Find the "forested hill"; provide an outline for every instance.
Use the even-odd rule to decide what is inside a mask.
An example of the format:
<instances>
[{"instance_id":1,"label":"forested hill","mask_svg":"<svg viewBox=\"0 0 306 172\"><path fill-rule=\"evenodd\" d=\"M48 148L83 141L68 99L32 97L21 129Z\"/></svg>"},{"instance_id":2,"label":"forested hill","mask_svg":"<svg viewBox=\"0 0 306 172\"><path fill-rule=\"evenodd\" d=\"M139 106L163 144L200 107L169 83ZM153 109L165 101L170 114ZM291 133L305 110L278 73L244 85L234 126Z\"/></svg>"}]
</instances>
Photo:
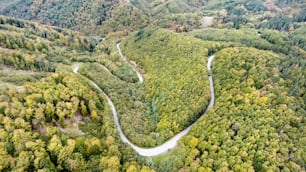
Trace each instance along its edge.
<instances>
[{"instance_id":1,"label":"forested hill","mask_svg":"<svg viewBox=\"0 0 306 172\"><path fill-rule=\"evenodd\" d=\"M29 0L23 1L15 1L1 10L2 14L35 21L46 24L66 28L77 30L87 33L91 33L95 32L95 35L106 32L121 31L128 29L132 30L141 27L146 24L146 16L140 11L127 3L116 0L109 1L107 0L97 0L93 1L81 0L77 1L71 0L47 1L37 1Z\"/></svg>"},{"instance_id":2,"label":"forested hill","mask_svg":"<svg viewBox=\"0 0 306 172\"><path fill-rule=\"evenodd\" d=\"M288 31L294 29L301 22L306 22L306 2L303 0L295 0L291 1L275 0L269 1L257 0L253 1L243 0L234 1L230 0L187 0L178 1L170 0L157 0L153 1L149 0L136 0L126 1L114 0L110 1L104 0L98 0L90 1L82 0L76 1L72 0L42 1L24 0L26 1L16 0L12 1L0 0L1 7L0 14L12 16L29 20L33 20L42 23L81 31L87 33L96 35L117 32L124 34L128 31L134 31L149 25L153 25L178 31L179 32L187 31L203 27L210 26L221 28L265 28Z\"/></svg>"},{"instance_id":3,"label":"forested hill","mask_svg":"<svg viewBox=\"0 0 306 172\"><path fill-rule=\"evenodd\" d=\"M302 172L306 170L306 0L298 0L120 0L0 0L0 20L0 171L62 171L151 172L196 171L201 172L220 171L269 171ZM152 157L147 157L154 151L165 153ZM212 62L211 69L207 69L207 61ZM170 145L171 149L161 149L165 145ZM179 138L177 143L170 140ZM127 145L126 138L132 143Z\"/></svg>"},{"instance_id":4,"label":"forested hill","mask_svg":"<svg viewBox=\"0 0 306 172\"><path fill-rule=\"evenodd\" d=\"M0 171L118 171L132 166L144 170L150 171L149 167L142 166L135 161L136 155L120 141L111 113L104 96L98 93L86 79L72 73L72 66L74 62L97 61L97 57L94 54L98 43L102 46L100 38L83 36L78 32L56 27L45 26L32 22L0 16L0 158ZM99 57L103 57L103 51L99 53Z\"/></svg>"},{"instance_id":5,"label":"forested hill","mask_svg":"<svg viewBox=\"0 0 306 172\"><path fill-rule=\"evenodd\" d=\"M28 22L23 20L0 16L0 45L2 48L1 54L5 64L14 66L20 69L44 71L54 71L57 63L68 63L77 55L83 55L91 53L102 38L94 37L96 38L84 36L77 32L55 27L43 26L37 23ZM15 62L18 58L18 63Z\"/></svg>"},{"instance_id":6,"label":"forested hill","mask_svg":"<svg viewBox=\"0 0 306 172\"><path fill-rule=\"evenodd\" d=\"M291 96L291 85L295 77L283 78L279 68L277 67L282 66L280 56L269 51L262 51L254 48L236 47L224 49L215 54L216 58L213 63L214 85L215 83L216 102L213 110L209 111L180 143L179 147L171 154L159 159L160 164L159 169L165 171L197 171L271 171L305 171L305 107L300 106L303 95ZM305 75L305 68L298 73L298 75ZM305 89L305 76L304 82L299 89ZM305 65L305 61L299 61Z\"/></svg>"}]
</instances>

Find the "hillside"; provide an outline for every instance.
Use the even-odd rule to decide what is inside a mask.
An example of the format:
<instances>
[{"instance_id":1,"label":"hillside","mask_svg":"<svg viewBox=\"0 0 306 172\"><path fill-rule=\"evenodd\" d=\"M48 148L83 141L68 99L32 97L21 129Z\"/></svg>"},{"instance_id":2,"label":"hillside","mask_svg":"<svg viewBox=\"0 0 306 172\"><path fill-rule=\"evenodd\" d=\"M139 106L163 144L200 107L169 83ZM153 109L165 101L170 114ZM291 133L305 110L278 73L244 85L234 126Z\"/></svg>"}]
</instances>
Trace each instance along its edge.
<instances>
[{"instance_id":1,"label":"hillside","mask_svg":"<svg viewBox=\"0 0 306 172\"><path fill-rule=\"evenodd\" d=\"M164 28L169 28L178 32L188 31L204 27L211 26L222 28L266 28L287 31L291 31L298 27L300 23L306 21L305 11L306 3L302 0L286 1L274 0L268 1L258 0L250 2L246 0L232 1L224 1L200 0L186 1L188 0L178 1L171 0L163 1L159 0L153 1L144 0L144 1L135 0L127 1L121 1L117 0L113 1L98 0L94 1L84 1L86 0L74 1L70 0L66 1L35 1L31 0L23 1L11 1L8 3L4 0L0 1L4 4L0 10L0 14L31 20L50 25L73 29L94 35L118 32L122 35L130 31L134 31L149 25L158 26Z\"/></svg>"},{"instance_id":2,"label":"hillside","mask_svg":"<svg viewBox=\"0 0 306 172\"><path fill-rule=\"evenodd\" d=\"M18 20L1 16L0 17L0 42L1 50L0 57L2 69L2 73L1 77L6 80L14 81L14 77L6 78L7 68L13 68L17 70L27 70L31 72L24 72L24 78L27 78L31 80L31 76L35 77L40 75L40 73L47 74L44 72L54 72L60 63L70 64L76 56L87 56L91 54L99 40L84 36L76 32L53 27L43 26L36 23L33 23L22 20ZM15 75L16 82L22 82L22 77Z\"/></svg>"},{"instance_id":3,"label":"hillside","mask_svg":"<svg viewBox=\"0 0 306 172\"><path fill-rule=\"evenodd\" d=\"M12 16L29 20L37 21L44 24L81 31L90 34L105 33L116 31L123 31L127 29L133 29L138 28L146 24L145 16L138 10L126 3L122 3L118 0L112 1L101 0L91 1L82 0L78 1L69 0L51 1L36 1L29 0L25 1L19 1L13 2L2 9L0 14ZM114 28L115 25L118 28Z\"/></svg>"},{"instance_id":4,"label":"hillside","mask_svg":"<svg viewBox=\"0 0 306 172\"><path fill-rule=\"evenodd\" d=\"M207 58L207 45L203 42L191 37L187 37L164 30L160 29L148 29L140 31L136 34L129 37L122 42L122 49L123 53L129 60L137 62L137 66L145 76L145 83L140 85L131 84L127 85L119 80L108 74L107 81L99 75L102 71L96 67L92 66L88 66L86 72L80 72L98 83L101 88L105 88L105 90L113 100L119 112L119 118L121 121L123 130L129 139L141 146L148 147L161 144L166 140L185 128L197 119L200 114L205 110L209 100L209 87L208 80L206 79L207 73L205 66Z\"/></svg>"},{"instance_id":5,"label":"hillside","mask_svg":"<svg viewBox=\"0 0 306 172\"><path fill-rule=\"evenodd\" d=\"M143 167L135 162L135 158L124 158L136 156L120 141L115 128L110 110L104 97L91 86L88 80L72 73L71 63L89 61L100 61L94 52L99 39L83 36L79 33L74 31L42 25L26 21L0 16L0 95L0 155L0 171L35 171L39 170L56 171L116 171L122 168L127 168L131 165L140 169L149 170L149 167ZM116 73L120 66L112 67ZM100 60L109 64L115 65L110 61ZM98 45L97 51L104 51Z\"/></svg>"},{"instance_id":6,"label":"hillside","mask_svg":"<svg viewBox=\"0 0 306 172\"><path fill-rule=\"evenodd\" d=\"M28 20L32 20L39 21L46 24L67 28L71 28L79 30L82 25L84 27L97 25L98 26L102 24L105 20L107 14L114 4L119 2L109 2L102 0L89 2L87 1L71 1L73 0L65 1L64 0L58 1L34 1L28 0L26 1L18 1L14 3L3 9L2 14L10 14L10 15ZM81 28L84 29L93 29L91 28Z\"/></svg>"},{"instance_id":7,"label":"hillside","mask_svg":"<svg viewBox=\"0 0 306 172\"><path fill-rule=\"evenodd\" d=\"M125 171L129 172L218 171L306 171L306 35L306 0L179 0L89 0L41 0L0 0L0 20L0 171L104 171L108 172Z\"/></svg>"},{"instance_id":8,"label":"hillside","mask_svg":"<svg viewBox=\"0 0 306 172\"><path fill-rule=\"evenodd\" d=\"M206 4L206 0L191 0L193 1L187 0L178 1L170 0L166 1L160 0L154 1L142 0L144 1L138 0L131 0L131 4L132 4L140 9L144 10L147 13L149 13L154 16L156 15L160 15L166 13L188 13L200 11Z\"/></svg>"},{"instance_id":9,"label":"hillside","mask_svg":"<svg viewBox=\"0 0 306 172\"><path fill-rule=\"evenodd\" d=\"M216 87L216 103L212 111L202 118L197 126L194 127L191 131L180 143L179 147L167 157L159 161L161 162L163 171L181 170L190 171L198 170L203 171L233 170L234 171L277 171L281 170L290 171L305 171L305 125L303 125L305 110L298 105L299 97L290 96L287 83L292 80L282 78L279 67L281 59L278 55L268 51L263 51L252 48L227 48L216 53L216 58L213 64L214 79Z\"/></svg>"}]
</instances>

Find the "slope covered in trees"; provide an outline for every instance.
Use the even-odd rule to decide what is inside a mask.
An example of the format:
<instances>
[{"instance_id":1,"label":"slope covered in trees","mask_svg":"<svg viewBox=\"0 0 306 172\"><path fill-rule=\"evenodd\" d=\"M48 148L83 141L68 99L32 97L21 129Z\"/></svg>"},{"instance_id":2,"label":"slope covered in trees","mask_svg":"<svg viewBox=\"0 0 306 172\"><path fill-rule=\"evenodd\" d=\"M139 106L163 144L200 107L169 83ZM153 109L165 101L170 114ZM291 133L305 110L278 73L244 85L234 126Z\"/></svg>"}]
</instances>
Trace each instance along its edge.
<instances>
[{"instance_id":1,"label":"slope covered in trees","mask_svg":"<svg viewBox=\"0 0 306 172\"><path fill-rule=\"evenodd\" d=\"M142 169L142 167L138 165L133 157L133 153L129 153L127 148L119 141L117 130L115 129L111 113L102 94L95 93L88 82L73 74L65 72L61 74L54 74L39 82L26 84L24 91L19 92L13 89L7 90L1 89L0 114L1 123L0 132L0 148L1 152L0 171L31 171L35 170L68 171L117 171L131 166ZM148 167L143 167L143 170L151 171Z\"/></svg>"},{"instance_id":2,"label":"slope covered in trees","mask_svg":"<svg viewBox=\"0 0 306 172\"><path fill-rule=\"evenodd\" d=\"M232 42L237 44L241 44L241 46L255 47L255 48L267 50L271 50L276 52L285 53L289 53L290 47L290 43L286 44L288 40L288 36L285 34L277 31L271 30L266 30L244 29L238 29L240 30L232 29L224 29L206 28L208 29L204 29L196 30L189 33L197 38L199 38L205 40L217 41L228 42Z\"/></svg>"},{"instance_id":3,"label":"slope covered in trees","mask_svg":"<svg viewBox=\"0 0 306 172\"><path fill-rule=\"evenodd\" d=\"M306 51L306 40L305 36L306 32L306 26L302 26L304 27L301 27L297 29L291 34L290 35L290 42L292 45L296 45L297 46L305 51Z\"/></svg>"},{"instance_id":4,"label":"slope covered in trees","mask_svg":"<svg viewBox=\"0 0 306 172\"><path fill-rule=\"evenodd\" d=\"M206 3L206 1L204 0L191 0L193 1L187 0L178 1L170 0L166 1L158 0L154 1L146 0L131 0L131 3L137 7L138 7L149 13L154 16L154 15L158 15L166 13L189 13L201 10L201 8L203 8Z\"/></svg>"},{"instance_id":5,"label":"slope covered in trees","mask_svg":"<svg viewBox=\"0 0 306 172\"><path fill-rule=\"evenodd\" d=\"M66 28L72 28L78 30L89 29L87 30L91 31L93 25L99 26L104 22L110 9L115 4L119 1L107 1L103 0L93 1L83 1L85 0L77 1L70 0L50 1L39 1L27 0L25 1L21 1L14 3L3 10L1 14L10 14L10 15L28 20L32 20L39 21L46 24L53 25ZM89 27L90 28L84 28L85 27Z\"/></svg>"},{"instance_id":6,"label":"slope covered in trees","mask_svg":"<svg viewBox=\"0 0 306 172\"><path fill-rule=\"evenodd\" d=\"M6 73L8 67L12 67L21 70L29 70L32 72L51 72L55 71L57 66L59 63L70 64L74 62L98 62L108 67L113 74L124 80L131 82L135 82L137 78L129 65L123 62L118 61L118 58L113 58L115 53L107 45L103 38L97 36L93 37L85 36L77 32L56 27L42 26L37 23L33 23L22 20L0 16L0 45L1 49L0 58L0 64L7 66L2 68L2 73Z\"/></svg>"},{"instance_id":7,"label":"slope covered in trees","mask_svg":"<svg viewBox=\"0 0 306 172\"><path fill-rule=\"evenodd\" d=\"M137 171L241 171L305 171L306 158L305 147L306 72L305 1L297 0L248 1L244 0L232 1L172 1L141 1L137 0L125 1L61 1L14 1L0 0L0 10L2 14L16 16L60 27L46 26L23 20L0 16L0 171ZM194 125L189 134L180 141L178 147L167 154L156 158L143 157L136 155L131 148L121 142L114 124L112 115L105 97L90 84L92 79L111 98L117 109L121 127L128 138L137 145L147 147L159 145L198 119L206 108L209 98L208 74L213 76L216 97L214 107ZM186 32L202 26L203 16L213 17L213 26L218 28L199 29L192 32L180 34L153 27L137 30L148 25L169 28L178 32ZM211 73L206 72L206 59L211 54L216 54ZM134 64L144 77L144 83L139 83L130 64ZM120 39L122 51L130 63L121 59L115 47ZM78 74L72 74L71 69L72 63L82 63ZM84 35L61 27L82 31ZM106 40L98 36L85 36L89 34L106 36ZM127 35L134 30L138 32Z\"/></svg>"},{"instance_id":8,"label":"slope covered in trees","mask_svg":"<svg viewBox=\"0 0 306 172\"><path fill-rule=\"evenodd\" d=\"M6 86L4 85L12 86L10 84L17 85L19 89L21 85L26 82L34 82L46 76L51 72L55 71L59 63L69 64L73 61L80 60L79 58L74 58L77 56L85 56L88 58L94 49L99 40L99 39L83 36L76 32L59 28L44 26L42 26L37 23L33 23L18 19L9 18L9 17L0 16L0 74L1 85Z\"/></svg>"},{"instance_id":9,"label":"slope covered in trees","mask_svg":"<svg viewBox=\"0 0 306 172\"><path fill-rule=\"evenodd\" d=\"M0 16L0 46L2 47L1 56L1 62L6 65L10 65L20 69L44 71L54 71L56 64L60 62L65 63L70 63L75 56L89 55L94 49L99 40L92 38L83 36L77 32L66 30L59 28L47 27L43 27L38 24L32 23L26 21Z\"/></svg>"},{"instance_id":10,"label":"slope covered in trees","mask_svg":"<svg viewBox=\"0 0 306 172\"><path fill-rule=\"evenodd\" d=\"M29 20L37 21L41 23L80 31L95 35L99 34L103 34L116 31L124 31L128 29L132 30L147 24L146 17L142 12L129 4L121 1L116 0L112 1L102 0L88 1L84 0L76 1L72 0L46 1L39 1L28 0L24 1L18 1L0 10L1 14L12 16Z\"/></svg>"},{"instance_id":11,"label":"slope covered in trees","mask_svg":"<svg viewBox=\"0 0 306 172\"><path fill-rule=\"evenodd\" d=\"M191 131L180 143L179 147L169 157L161 161L160 169L167 171L175 170L196 171L225 171L229 170L238 171L277 171L281 170L290 171L305 171L305 137L305 109L298 106L296 98L289 95L287 84L291 80L286 80L281 77L281 73L278 67L281 61L280 56L267 51L262 51L251 48L229 48L218 52L213 63L213 70L216 95L216 100L214 108L204 117L199 122Z\"/></svg>"},{"instance_id":12,"label":"slope covered in trees","mask_svg":"<svg viewBox=\"0 0 306 172\"><path fill-rule=\"evenodd\" d=\"M305 11L306 3L302 1L271 1L257 0L253 1L243 0L232 1L216 0L182 0L178 1L172 0L153 0L141 0L121 1L117 0L109 1L103 0L87 1L83 0L75 1L70 0L66 1L62 0L56 1L41 1L27 0L25 1L12 1L3 6L0 10L0 14L22 18L24 19L38 21L45 24L58 26L78 30L95 35L116 32L123 34L130 31L134 31L149 25L153 25L174 30L181 32L201 28L207 21L204 17L210 17L208 23L216 27L229 28L266 28L287 31L295 29L297 25L295 23L305 22ZM7 0L0 0L3 4Z\"/></svg>"},{"instance_id":13,"label":"slope covered in trees","mask_svg":"<svg viewBox=\"0 0 306 172\"><path fill-rule=\"evenodd\" d=\"M150 29L140 31L134 36L124 40L123 44L123 53L131 60L136 61L145 73L146 100L151 103L150 115L158 115L159 120L156 126L156 131L160 133L176 133L182 130L198 117L206 108L209 98L209 84L207 78L207 70L205 66L207 61L208 52L203 42L176 34L170 32L165 30L159 30ZM173 134L169 134L165 137L173 136Z\"/></svg>"},{"instance_id":14,"label":"slope covered in trees","mask_svg":"<svg viewBox=\"0 0 306 172\"><path fill-rule=\"evenodd\" d=\"M206 65L208 49L212 46L221 47L221 44L209 44L191 37L184 36L160 29L145 29L125 39L121 44L123 53L129 60L136 61L138 67L144 75L145 81L143 84L129 84L119 80L97 65L92 65L84 66L85 70L79 71L84 75L90 78L98 84L111 98L114 102L117 109L123 131L132 142L142 146L150 147L156 145L161 144L174 135L187 127L197 119L205 110L209 101L209 83L207 77Z\"/></svg>"},{"instance_id":15,"label":"slope covered in trees","mask_svg":"<svg viewBox=\"0 0 306 172\"><path fill-rule=\"evenodd\" d=\"M54 171L117 171L132 168L146 171L150 171L149 167L142 166L135 158L135 154L119 140L118 134L114 124L111 112L103 95L93 88L88 80L78 75L72 74L71 63L79 61L112 63L115 74L119 67L108 60L98 60L107 54L100 43L96 51L102 54L98 58L95 54L96 44L101 40L97 37L94 38L83 36L77 32L54 27L44 26L34 23L0 16L0 60L1 64L0 83L0 155L0 171L35 171L39 170Z\"/></svg>"}]
</instances>

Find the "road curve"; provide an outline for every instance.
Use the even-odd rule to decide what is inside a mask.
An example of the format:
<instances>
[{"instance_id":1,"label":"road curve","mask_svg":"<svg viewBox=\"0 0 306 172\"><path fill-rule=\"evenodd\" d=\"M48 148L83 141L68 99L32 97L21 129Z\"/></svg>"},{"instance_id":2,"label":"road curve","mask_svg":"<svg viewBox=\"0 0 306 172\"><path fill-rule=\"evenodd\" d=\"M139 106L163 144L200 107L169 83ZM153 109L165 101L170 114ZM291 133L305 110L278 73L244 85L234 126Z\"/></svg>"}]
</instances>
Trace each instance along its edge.
<instances>
[{"instance_id":1,"label":"road curve","mask_svg":"<svg viewBox=\"0 0 306 172\"><path fill-rule=\"evenodd\" d=\"M97 64L110 74L113 75L109 69L103 65L101 64Z\"/></svg>"},{"instance_id":2,"label":"road curve","mask_svg":"<svg viewBox=\"0 0 306 172\"><path fill-rule=\"evenodd\" d=\"M142 76L138 70L132 65L131 66L132 68L135 73L136 73L140 83L143 83L144 80ZM120 56L123 60L128 61L126 57L122 54L122 52L120 48L120 43L117 43L116 46L118 50Z\"/></svg>"},{"instance_id":3,"label":"road curve","mask_svg":"<svg viewBox=\"0 0 306 172\"><path fill-rule=\"evenodd\" d=\"M167 152L172 149L176 147L178 140L182 138L184 136L190 131L191 127L195 125L198 121L200 118L190 126L179 133L163 144L159 146L151 148L143 148L136 145L129 141L124 134L121 128L118 117L116 109L113 103L106 93L95 83L91 81L92 85L95 87L106 97L108 105L110 106L113 116L115 124L119 134L121 140L129 145L139 154L143 156L151 157L160 155ZM203 115L213 107L214 103L215 96L214 95L214 89L212 76L210 75L209 77L211 98L208 106L204 114ZM214 55L213 55L209 57L207 65L207 69L210 73L211 68L211 64L214 58ZM78 73L79 67L81 65L77 64L73 66L73 71L74 73Z\"/></svg>"}]
</instances>

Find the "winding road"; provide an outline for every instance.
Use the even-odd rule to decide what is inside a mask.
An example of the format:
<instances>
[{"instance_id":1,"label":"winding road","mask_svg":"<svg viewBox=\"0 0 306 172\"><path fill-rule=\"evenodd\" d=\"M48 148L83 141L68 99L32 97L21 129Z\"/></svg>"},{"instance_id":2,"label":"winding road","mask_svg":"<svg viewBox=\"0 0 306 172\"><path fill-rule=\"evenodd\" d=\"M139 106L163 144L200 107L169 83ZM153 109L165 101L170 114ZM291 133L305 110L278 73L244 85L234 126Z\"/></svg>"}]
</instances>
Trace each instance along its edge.
<instances>
[{"instance_id":1,"label":"winding road","mask_svg":"<svg viewBox=\"0 0 306 172\"><path fill-rule=\"evenodd\" d=\"M143 83L144 80L142 76L138 70L132 65L131 66L132 68L135 73L136 73L140 83ZM124 60L128 62L127 58L123 55L121 50L120 47L120 43L117 43L116 46L118 50L120 57Z\"/></svg>"},{"instance_id":2,"label":"winding road","mask_svg":"<svg viewBox=\"0 0 306 172\"><path fill-rule=\"evenodd\" d=\"M91 82L94 87L95 87L106 97L108 105L110 106L113 116L115 124L121 140L129 145L139 154L143 156L151 157L160 155L167 152L172 149L176 147L178 140L182 138L184 136L190 131L191 127L195 125L198 121L200 118L195 122L187 128L182 131L167 141L163 144L162 145L151 148L143 148L138 146L134 144L130 141L127 138L124 134L121 128L116 109L113 103L109 97L97 84L92 81ZM209 77L211 98L208 106L204 114L203 115L213 107L214 103L215 96L214 95L214 89L212 76L210 75ZM211 72L211 64L214 58L214 55L213 55L209 57L207 65L207 69L210 74ZM73 66L73 71L74 73L78 73L79 68L81 64L77 64ZM117 47L120 55L123 57L122 53L119 46L121 44L117 44ZM142 84L143 80L143 78L141 81L139 76L139 80Z\"/></svg>"}]
</instances>

